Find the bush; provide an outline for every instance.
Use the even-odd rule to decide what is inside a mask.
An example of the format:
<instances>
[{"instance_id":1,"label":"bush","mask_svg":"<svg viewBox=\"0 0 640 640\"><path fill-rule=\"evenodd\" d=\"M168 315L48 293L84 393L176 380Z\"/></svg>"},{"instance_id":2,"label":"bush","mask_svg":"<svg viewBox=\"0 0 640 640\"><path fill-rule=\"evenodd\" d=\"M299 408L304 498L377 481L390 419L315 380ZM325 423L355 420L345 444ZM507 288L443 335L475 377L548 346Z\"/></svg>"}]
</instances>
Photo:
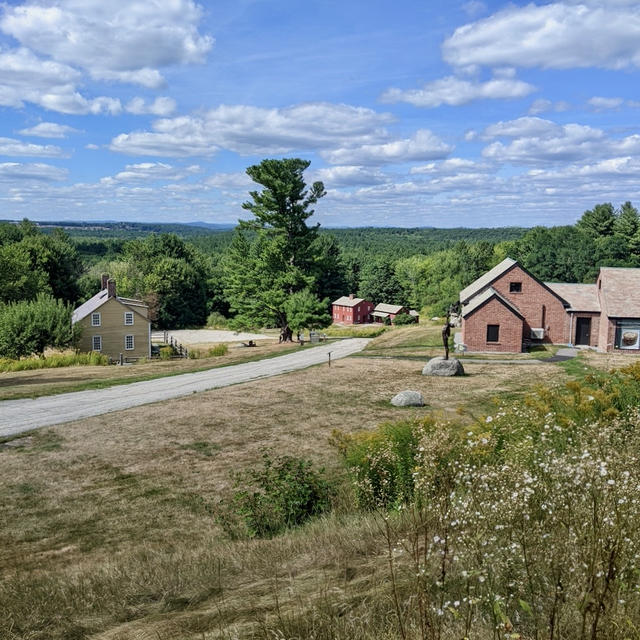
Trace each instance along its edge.
<instances>
[{"instance_id":1,"label":"bush","mask_svg":"<svg viewBox=\"0 0 640 640\"><path fill-rule=\"evenodd\" d=\"M394 319L393 324L400 326L405 325L416 324L416 317L411 315L407 313L401 313L396 315Z\"/></svg>"},{"instance_id":2,"label":"bush","mask_svg":"<svg viewBox=\"0 0 640 640\"><path fill-rule=\"evenodd\" d=\"M221 343L209 349L207 353L208 357L216 357L226 355L228 352L228 345L225 343Z\"/></svg>"},{"instance_id":3,"label":"bush","mask_svg":"<svg viewBox=\"0 0 640 640\"><path fill-rule=\"evenodd\" d=\"M207 327L214 329L228 329L228 319L223 315L216 311L212 311L209 315L207 319Z\"/></svg>"},{"instance_id":4,"label":"bush","mask_svg":"<svg viewBox=\"0 0 640 640\"><path fill-rule=\"evenodd\" d=\"M174 350L173 347L169 346L165 346L160 348L159 352L159 356L161 360L165 360L166 361L171 359L174 354Z\"/></svg>"},{"instance_id":5,"label":"bush","mask_svg":"<svg viewBox=\"0 0 640 640\"><path fill-rule=\"evenodd\" d=\"M108 365L109 361L108 357L98 352L89 352L91 353L73 354L55 354L42 358L36 357L17 360L5 358L0 358L0 372L10 372L48 368L58 368L62 367L87 365L98 366Z\"/></svg>"},{"instance_id":6,"label":"bush","mask_svg":"<svg viewBox=\"0 0 640 640\"><path fill-rule=\"evenodd\" d=\"M333 489L325 477L323 469L314 470L311 462L303 459L287 456L283 456L273 459L265 452L262 468L246 470L233 475L233 479L235 491L230 500L221 503L218 513L218 520L226 532L233 538L255 537L270 538L289 528L300 525L309 519L328 510L330 506Z\"/></svg>"},{"instance_id":7,"label":"bush","mask_svg":"<svg viewBox=\"0 0 640 640\"><path fill-rule=\"evenodd\" d=\"M418 457L418 447L421 435L430 421L403 421L395 423L384 423L374 431L361 432L350 435L337 431L332 433L332 442L341 454L350 474L354 480L358 505L365 509L397 507L410 502L414 494L414 474Z\"/></svg>"}]
</instances>

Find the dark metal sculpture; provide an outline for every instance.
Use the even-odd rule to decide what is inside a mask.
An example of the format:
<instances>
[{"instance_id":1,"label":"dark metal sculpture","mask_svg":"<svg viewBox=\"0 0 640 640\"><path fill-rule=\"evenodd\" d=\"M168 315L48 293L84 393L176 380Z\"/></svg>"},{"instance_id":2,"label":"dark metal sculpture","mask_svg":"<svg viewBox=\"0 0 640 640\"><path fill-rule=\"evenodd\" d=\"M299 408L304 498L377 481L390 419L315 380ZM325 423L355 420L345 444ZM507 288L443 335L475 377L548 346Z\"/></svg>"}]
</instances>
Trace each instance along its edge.
<instances>
[{"instance_id":1,"label":"dark metal sculpture","mask_svg":"<svg viewBox=\"0 0 640 640\"><path fill-rule=\"evenodd\" d=\"M451 329L454 325L450 322L451 314L458 314L460 306L458 301L455 303L450 305L447 311L445 323L442 329L442 338L445 351L445 360L449 360L449 341L451 333Z\"/></svg>"}]
</instances>

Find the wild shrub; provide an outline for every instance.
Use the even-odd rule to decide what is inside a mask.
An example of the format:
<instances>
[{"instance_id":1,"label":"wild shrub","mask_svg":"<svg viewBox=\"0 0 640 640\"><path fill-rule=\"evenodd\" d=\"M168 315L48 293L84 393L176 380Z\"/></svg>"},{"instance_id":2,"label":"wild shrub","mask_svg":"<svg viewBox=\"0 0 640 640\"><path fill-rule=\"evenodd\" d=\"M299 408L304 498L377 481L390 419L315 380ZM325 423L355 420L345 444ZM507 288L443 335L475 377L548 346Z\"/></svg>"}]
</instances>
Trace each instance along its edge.
<instances>
[{"instance_id":1,"label":"wild shrub","mask_svg":"<svg viewBox=\"0 0 640 640\"><path fill-rule=\"evenodd\" d=\"M385 514L383 531L388 543L390 573L398 603L398 627L412 623L424 638L440 638L447 634L468 637L484 628L485 634L513 638L604 638L637 637L640 626L640 498L640 408L640 365L633 365L615 373L594 376L553 389L540 389L521 403L505 404L473 427L440 422L424 428L416 450L413 505L394 519Z\"/></svg>"},{"instance_id":2,"label":"wild shrub","mask_svg":"<svg viewBox=\"0 0 640 640\"><path fill-rule=\"evenodd\" d=\"M225 355L228 353L228 345L225 343L221 343L209 349L207 353L208 357L217 357Z\"/></svg>"},{"instance_id":3,"label":"wild shrub","mask_svg":"<svg viewBox=\"0 0 640 640\"><path fill-rule=\"evenodd\" d=\"M49 368L58 368L72 366L80 366L85 365L100 366L107 365L109 361L108 357L98 352L89 352L91 353L71 354L53 354L49 356L40 358L39 357L25 358L16 360L7 358L0 358L0 372L11 372Z\"/></svg>"},{"instance_id":4,"label":"wild shrub","mask_svg":"<svg viewBox=\"0 0 640 640\"><path fill-rule=\"evenodd\" d=\"M332 443L336 446L344 461L350 474L354 480L358 505L365 509L396 507L410 502L414 494L414 475L418 458L418 449L422 432L432 424L428 421L408 421L381 424L375 431L360 432L350 435L335 430L332 435Z\"/></svg>"},{"instance_id":5,"label":"wild shrub","mask_svg":"<svg viewBox=\"0 0 640 640\"><path fill-rule=\"evenodd\" d=\"M416 318L408 313L400 313L395 316L393 323L398 326L416 324Z\"/></svg>"},{"instance_id":6,"label":"wild shrub","mask_svg":"<svg viewBox=\"0 0 640 640\"><path fill-rule=\"evenodd\" d=\"M165 360L166 361L171 359L174 354L174 350L173 347L169 346L165 346L160 348L159 352L159 356L161 360Z\"/></svg>"},{"instance_id":7,"label":"wild shrub","mask_svg":"<svg viewBox=\"0 0 640 640\"><path fill-rule=\"evenodd\" d=\"M327 511L330 507L333 490L322 469L316 471L310 461L289 456L282 456L274 459L266 452L263 456L262 467L247 470L234 474L233 481L235 491L229 500L222 502L218 511L218 520L226 532L233 538L270 538L289 528L300 525L312 517Z\"/></svg>"},{"instance_id":8,"label":"wild shrub","mask_svg":"<svg viewBox=\"0 0 640 640\"><path fill-rule=\"evenodd\" d=\"M229 325L228 320L225 316L215 310L208 315L206 326L212 329L227 329Z\"/></svg>"}]
</instances>

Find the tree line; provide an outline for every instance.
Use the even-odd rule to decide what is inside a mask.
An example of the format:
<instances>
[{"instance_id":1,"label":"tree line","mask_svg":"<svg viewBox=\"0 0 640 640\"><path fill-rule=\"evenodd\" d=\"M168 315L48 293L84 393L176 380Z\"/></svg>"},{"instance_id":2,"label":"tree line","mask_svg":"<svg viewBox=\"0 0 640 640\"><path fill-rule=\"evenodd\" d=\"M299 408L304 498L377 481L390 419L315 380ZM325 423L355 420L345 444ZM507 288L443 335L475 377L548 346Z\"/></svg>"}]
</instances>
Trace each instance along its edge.
<instances>
[{"instance_id":1,"label":"tree line","mask_svg":"<svg viewBox=\"0 0 640 640\"><path fill-rule=\"evenodd\" d=\"M61 343L74 339L70 331L63 333L64 314L99 291L102 272L116 279L118 294L147 301L154 327L172 329L205 325L211 313L235 328L278 327L285 341L300 329L322 327L330 323L330 301L349 292L369 300L406 305L439 316L457 297L460 290L507 256L515 258L539 278L547 281L594 282L599 265L640 267L640 222L637 211L629 201L616 210L609 202L585 211L575 225L521 229L347 229L327 231L309 223L315 203L326 194L320 181L307 186L303 177L309 161L288 158L262 161L246 170L257 186L242 207L249 214L233 231L189 233L184 238L175 233L149 233L146 227L138 237L123 236L127 228L117 226L114 237L75 237L59 229L46 233L27 220L16 224L0 223L0 334L0 356L18 353L5 345L19 343L15 333L26 317L43 326L47 317L57 318L50 342ZM19 352L41 352L46 344L30 340Z\"/></svg>"}]
</instances>

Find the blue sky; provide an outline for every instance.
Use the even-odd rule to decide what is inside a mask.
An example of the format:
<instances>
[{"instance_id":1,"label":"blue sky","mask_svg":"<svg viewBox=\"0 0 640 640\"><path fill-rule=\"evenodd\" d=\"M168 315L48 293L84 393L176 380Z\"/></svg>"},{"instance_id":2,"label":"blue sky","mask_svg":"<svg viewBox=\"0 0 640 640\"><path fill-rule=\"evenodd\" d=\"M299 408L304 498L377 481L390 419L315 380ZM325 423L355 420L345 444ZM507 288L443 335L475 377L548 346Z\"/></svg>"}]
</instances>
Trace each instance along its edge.
<instances>
[{"instance_id":1,"label":"blue sky","mask_svg":"<svg viewBox=\"0 0 640 640\"><path fill-rule=\"evenodd\" d=\"M484 226L569 224L598 202L640 202L640 2L628 0L541 2L335 0L220 0L37 0L0 3L0 219L234 222L244 214L240 206L253 186L243 170L266 157L300 157L312 161L306 179L324 181L328 195L316 205L316 219L326 226Z\"/></svg>"}]
</instances>

